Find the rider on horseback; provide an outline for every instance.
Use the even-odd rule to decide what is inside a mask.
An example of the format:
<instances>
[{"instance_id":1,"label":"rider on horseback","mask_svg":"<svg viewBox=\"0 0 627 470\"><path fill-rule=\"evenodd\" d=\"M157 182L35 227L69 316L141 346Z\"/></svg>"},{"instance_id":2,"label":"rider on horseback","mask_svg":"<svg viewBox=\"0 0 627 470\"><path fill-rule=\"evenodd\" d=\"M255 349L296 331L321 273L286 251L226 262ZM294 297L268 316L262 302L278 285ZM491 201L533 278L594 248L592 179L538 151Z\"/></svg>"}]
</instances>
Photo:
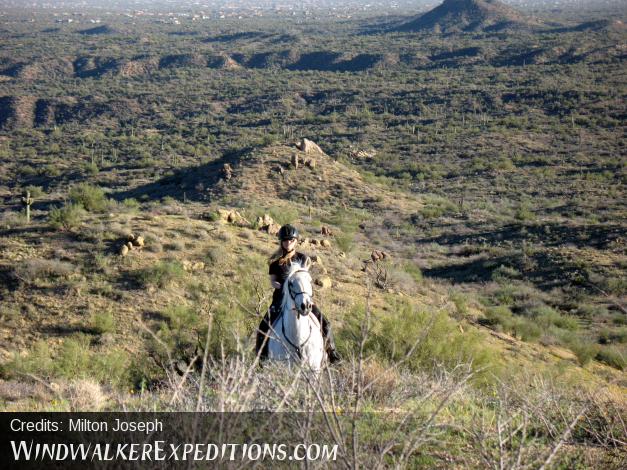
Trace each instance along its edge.
<instances>
[{"instance_id":1,"label":"rider on horseback","mask_svg":"<svg viewBox=\"0 0 627 470\"><path fill-rule=\"evenodd\" d=\"M262 321L259 327L256 340L256 353L260 354L260 359L267 359L267 341L263 344L270 327L281 314L282 287L292 262L298 262L304 267L308 268L311 264L311 259L306 255L295 250L299 234L294 226L288 224L281 227L278 234L281 246L269 267L270 282L274 289L272 303L268 312ZM328 358L331 363L338 362L340 357L336 350L330 324L322 314L318 307L314 304L312 308L312 312L321 324L323 337L325 342Z\"/></svg>"}]
</instances>

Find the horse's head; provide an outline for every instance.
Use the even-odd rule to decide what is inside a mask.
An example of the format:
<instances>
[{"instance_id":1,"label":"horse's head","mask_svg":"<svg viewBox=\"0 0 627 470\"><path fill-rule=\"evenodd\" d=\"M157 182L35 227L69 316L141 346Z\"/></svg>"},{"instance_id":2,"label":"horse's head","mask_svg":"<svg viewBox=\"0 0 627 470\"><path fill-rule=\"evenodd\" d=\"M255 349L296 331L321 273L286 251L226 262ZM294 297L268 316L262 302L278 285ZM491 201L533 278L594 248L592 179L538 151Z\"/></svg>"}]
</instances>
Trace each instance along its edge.
<instances>
[{"instance_id":1,"label":"horse's head","mask_svg":"<svg viewBox=\"0 0 627 470\"><path fill-rule=\"evenodd\" d=\"M308 270L308 266L304 266L297 262L291 264L289 272L283 287L284 299L291 298L294 303L295 308L298 314L305 316L310 314L313 306L313 291L312 287L311 276Z\"/></svg>"}]
</instances>

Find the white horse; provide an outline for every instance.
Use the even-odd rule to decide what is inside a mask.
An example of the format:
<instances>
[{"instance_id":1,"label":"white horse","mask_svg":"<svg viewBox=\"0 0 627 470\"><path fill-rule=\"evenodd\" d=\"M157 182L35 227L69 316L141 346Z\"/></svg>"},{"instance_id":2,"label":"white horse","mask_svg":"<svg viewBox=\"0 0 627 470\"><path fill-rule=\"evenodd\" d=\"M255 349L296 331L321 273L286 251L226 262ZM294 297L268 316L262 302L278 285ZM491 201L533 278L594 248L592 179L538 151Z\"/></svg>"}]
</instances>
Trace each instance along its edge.
<instances>
[{"instance_id":1,"label":"white horse","mask_svg":"<svg viewBox=\"0 0 627 470\"><path fill-rule=\"evenodd\" d=\"M272 326L268 342L268 357L273 360L280 361L287 361L289 365L296 363L309 368L316 372L320 370L325 358L323 337L320 323L312 312L313 301L312 280L307 266L303 266L297 262L292 262L288 274L282 288L281 314Z\"/></svg>"}]
</instances>

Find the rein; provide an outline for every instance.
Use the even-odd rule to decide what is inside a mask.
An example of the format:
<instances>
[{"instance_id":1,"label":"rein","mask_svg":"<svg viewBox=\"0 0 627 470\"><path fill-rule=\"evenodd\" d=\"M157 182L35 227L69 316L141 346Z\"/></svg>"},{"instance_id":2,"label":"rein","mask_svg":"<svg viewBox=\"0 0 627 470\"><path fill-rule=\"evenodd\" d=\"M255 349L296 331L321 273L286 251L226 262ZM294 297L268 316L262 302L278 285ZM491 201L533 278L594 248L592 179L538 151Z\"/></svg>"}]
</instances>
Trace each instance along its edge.
<instances>
[{"instance_id":1,"label":"rein","mask_svg":"<svg viewBox=\"0 0 627 470\"><path fill-rule=\"evenodd\" d=\"M288 344L294 348L299 359L300 360L302 360L302 354L301 350L307 343L311 337L312 333L312 327L310 322L309 324L310 330L307 339L299 346L298 346L291 341L288 337L285 331L285 323L283 319L282 319L281 323L282 327L282 333L284 337Z\"/></svg>"}]
</instances>

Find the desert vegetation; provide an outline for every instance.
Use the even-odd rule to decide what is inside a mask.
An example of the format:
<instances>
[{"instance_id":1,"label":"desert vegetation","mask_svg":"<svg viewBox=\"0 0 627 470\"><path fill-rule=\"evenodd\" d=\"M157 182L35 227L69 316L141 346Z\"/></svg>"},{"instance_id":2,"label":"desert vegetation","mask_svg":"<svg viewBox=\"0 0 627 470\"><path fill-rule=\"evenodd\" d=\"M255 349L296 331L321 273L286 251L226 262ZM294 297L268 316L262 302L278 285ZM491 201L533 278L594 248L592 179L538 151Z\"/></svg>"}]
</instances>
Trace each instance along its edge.
<instances>
[{"instance_id":1,"label":"desert vegetation","mask_svg":"<svg viewBox=\"0 0 627 470\"><path fill-rule=\"evenodd\" d=\"M618 18L590 21L584 14L532 20L498 8L478 22L450 24L450 5L493 3L448 1L447 14L425 18L363 18L289 23L282 17L210 23L163 24L148 17L109 17L105 25L60 24L44 13L31 22L13 9L3 16L0 52L0 359L0 408L7 410L199 410L203 411L310 410L335 423L322 429L340 444L345 466L513 468L618 468L625 457L626 254L625 249L625 30ZM301 249L312 257L317 302L333 323L344 363L325 371L316 387L304 369L291 377L272 367L259 368L252 350L254 332L270 301L266 260L276 248L275 229L283 223L296 223L302 231Z\"/></svg>"}]
</instances>

